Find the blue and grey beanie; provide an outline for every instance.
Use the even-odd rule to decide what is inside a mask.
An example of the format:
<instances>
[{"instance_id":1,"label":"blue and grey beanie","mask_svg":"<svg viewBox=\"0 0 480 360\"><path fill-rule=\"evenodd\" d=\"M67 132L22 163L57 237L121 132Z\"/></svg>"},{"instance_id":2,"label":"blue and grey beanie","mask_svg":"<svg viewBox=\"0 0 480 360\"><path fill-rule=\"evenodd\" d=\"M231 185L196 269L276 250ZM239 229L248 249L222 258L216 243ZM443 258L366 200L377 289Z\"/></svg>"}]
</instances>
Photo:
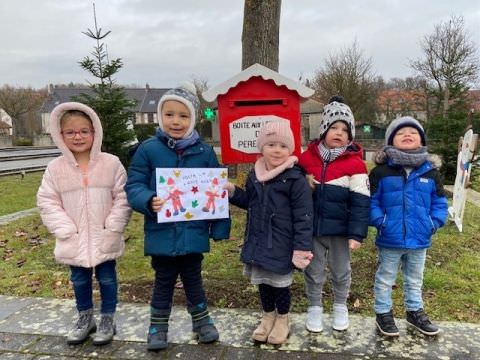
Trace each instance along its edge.
<instances>
[{"instance_id":1,"label":"blue and grey beanie","mask_svg":"<svg viewBox=\"0 0 480 360\"><path fill-rule=\"evenodd\" d=\"M404 116L406 117L401 117L394 120L389 125L386 130L385 137L385 145L390 146L388 145L393 145L393 139L397 131L402 128L407 126L412 127L417 129L420 135L423 147L427 145L427 141L426 136L424 129L418 120L414 118L409 116Z\"/></svg>"},{"instance_id":2,"label":"blue and grey beanie","mask_svg":"<svg viewBox=\"0 0 480 360\"><path fill-rule=\"evenodd\" d=\"M196 118L199 110L200 104L199 100L197 96L195 87L192 83L188 82L183 82L176 87L169 90L160 98L157 109L157 117L160 129L163 131L163 125L161 115L162 106L165 101L172 100L178 101L184 104L188 109L190 113L191 118L191 122L189 128L185 134L183 138L188 138L192 133L196 123Z\"/></svg>"}]
</instances>

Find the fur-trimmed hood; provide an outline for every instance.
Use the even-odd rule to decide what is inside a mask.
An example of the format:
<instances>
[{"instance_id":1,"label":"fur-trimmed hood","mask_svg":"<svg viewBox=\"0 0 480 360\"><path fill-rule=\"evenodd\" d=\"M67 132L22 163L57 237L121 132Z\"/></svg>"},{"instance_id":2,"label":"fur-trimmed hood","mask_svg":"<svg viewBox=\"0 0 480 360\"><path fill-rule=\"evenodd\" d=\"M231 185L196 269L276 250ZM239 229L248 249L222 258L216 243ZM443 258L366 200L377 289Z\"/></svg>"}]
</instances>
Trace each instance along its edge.
<instances>
[{"instance_id":1,"label":"fur-trimmed hood","mask_svg":"<svg viewBox=\"0 0 480 360\"><path fill-rule=\"evenodd\" d=\"M384 149L377 151L374 156L374 160L375 164L380 165L387 163L387 155L384 150ZM439 169L441 168L442 164L442 159L439 155L435 154L429 154L427 158L427 160L431 163L434 168Z\"/></svg>"}]
</instances>

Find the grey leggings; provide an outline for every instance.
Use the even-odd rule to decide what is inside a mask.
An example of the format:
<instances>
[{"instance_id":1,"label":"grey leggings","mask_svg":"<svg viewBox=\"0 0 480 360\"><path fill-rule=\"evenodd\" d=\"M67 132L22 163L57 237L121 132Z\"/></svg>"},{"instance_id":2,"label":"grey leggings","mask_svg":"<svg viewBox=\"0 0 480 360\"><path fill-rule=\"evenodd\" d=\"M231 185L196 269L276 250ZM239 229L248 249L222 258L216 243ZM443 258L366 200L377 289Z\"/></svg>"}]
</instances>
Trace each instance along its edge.
<instances>
[{"instance_id":1,"label":"grey leggings","mask_svg":"<svg viewBox=\"0 0 480 360\"><path fill-rule=\"evenodd\" d=\"M313 241L314 247L314 256L312 262L305 270L306 292L307 297L311 306L322 306L322 291L326 278L326 269L327 263L330 270L332 280L334 297L334 303L341 304L346 304L346 302L350 288L351 278L350 252L347 238L338 236L323 236L321 237L314 237Z\"/></svg>"}]
</instances>

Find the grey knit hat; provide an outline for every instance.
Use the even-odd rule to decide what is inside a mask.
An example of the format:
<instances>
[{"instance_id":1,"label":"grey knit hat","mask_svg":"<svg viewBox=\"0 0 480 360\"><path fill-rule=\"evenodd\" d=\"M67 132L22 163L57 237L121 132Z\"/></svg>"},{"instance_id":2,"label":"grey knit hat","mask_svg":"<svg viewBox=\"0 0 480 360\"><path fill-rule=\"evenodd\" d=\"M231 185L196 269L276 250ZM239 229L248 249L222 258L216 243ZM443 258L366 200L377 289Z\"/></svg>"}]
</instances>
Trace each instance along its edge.
<instances>
[{"instance_id":1,"label":"grey knit hat","mask_svg":"<svg viewBox=\"0 0 480 360\"><path fill-rule=\"evenodd\" d=\"M324 138L327 132L331 125L337 121L342 121L346 123L348 127L349 131L349 140L352 141L355 136L355 122L353 114L349 106L342 102L336 101L331 101L333 100L342 99L339 97L333 97L329 103L323 107L322 119L320 125L320 130L319 137Z\"/></svg>"},{"instance_id":2,"label":"grey knit hat","mask_svg":"<svg viewBox=\"0 0 480 360\"><path fill-rule=\"evenodd\" d=\"M192 133L196 123L196 118L199 110L200 104L199 100L197 96L195 87L192 83L188 82L183 82L175 88L169 90L160 98L157 109L157 117L160 129L163 131L163 124L161 114L162 107L164 102L169 100L173 100L178 101L184 104L188 109L190 113L191 120L189 128L183 137L184 138L188 138Z\"/></svg>"},{"instance_id":3,"label":"grey knit hat","mask_svg":"<svg viewBox=\"0 0 480 360\"><path fill-rule=\"evenodd\" d=\"M393 145L393 139L397 131L402 128L409 126L417 129L420 135L423 147L427 145L427 141L425 132L422 126L419 121L409 116L404 117L398 118L392 121L386 130L385 137L385 145L390 146L388 145Z\"/></svg>"}]
</instances>

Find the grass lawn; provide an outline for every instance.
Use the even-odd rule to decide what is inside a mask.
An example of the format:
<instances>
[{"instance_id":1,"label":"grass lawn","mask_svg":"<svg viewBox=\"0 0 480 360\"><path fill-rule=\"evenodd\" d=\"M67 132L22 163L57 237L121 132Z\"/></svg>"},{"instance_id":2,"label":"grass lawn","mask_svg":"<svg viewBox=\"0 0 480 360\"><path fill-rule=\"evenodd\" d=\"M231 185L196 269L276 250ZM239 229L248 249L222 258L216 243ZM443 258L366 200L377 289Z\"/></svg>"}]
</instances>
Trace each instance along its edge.
<instances>
[{"instance_id":1,"label":"grass lawn","mask_svg":"<svg viewBox=\"0 0 480 360\"><path fill-rule=\"evenodd\" d=\"M451 221L434 236L432 248L428 251L424 282L424 297L426 310L435 320L458 320L480 324L480 209L467 202L464 220L464 232L460 234ZM55 263L53 256L54 239L42 224L37 214L0 227L0 294L9 295L73 298L73 294L69 281L69 267ZM212 242L212 251L205 256L203 271L205 288L211 305L218 307L238 307L259 309L259 302L256 290L242 275L242 265L239 260L245 222L245 212L232 206L233 227L230 241ZM118 260L118 275L120 283L120 297L121 301L149 303L153 276L148 257L143 257L143 218L135 213L126 230L127 245L125 255ZM372 316L373 292L373 282L377 258L374 243L375 230L371 228L365 244L352 254L352 283L349 307L351 312ZM34 196L40 180L40 174L27 174L29 187L15 176L8 180L0 178L3 184L14 184L8 187L17 195L2 194L10 199L2 203L16 203L14 211L34 207ZM304 293L302 273L297 272L292 286L293 312L306 311L307 303ZM400 275L394 292L394 310L400 317L403 312L402 280ZM331 310L332 293L328 283L323 290L326 310ZM175 294L175 304L183 304L185 300L182 289L176 289ZM18 205L20 199L25 199L22 206ZM98 290L94 293L98 299Z\"/></svg>"},{"instance_id":2,"label":"grass lawn","mask_svg":"<svg viewBox=\"0 0 480 360\"><path fill-rule=\"evenodd\" d=\"M31 173L27 173L23 179L20 174L0 177L0 216L31 208L36 207L36 200L35 196L42 179L43 172L35 172Z\"/></svg>"}]
</instances>

